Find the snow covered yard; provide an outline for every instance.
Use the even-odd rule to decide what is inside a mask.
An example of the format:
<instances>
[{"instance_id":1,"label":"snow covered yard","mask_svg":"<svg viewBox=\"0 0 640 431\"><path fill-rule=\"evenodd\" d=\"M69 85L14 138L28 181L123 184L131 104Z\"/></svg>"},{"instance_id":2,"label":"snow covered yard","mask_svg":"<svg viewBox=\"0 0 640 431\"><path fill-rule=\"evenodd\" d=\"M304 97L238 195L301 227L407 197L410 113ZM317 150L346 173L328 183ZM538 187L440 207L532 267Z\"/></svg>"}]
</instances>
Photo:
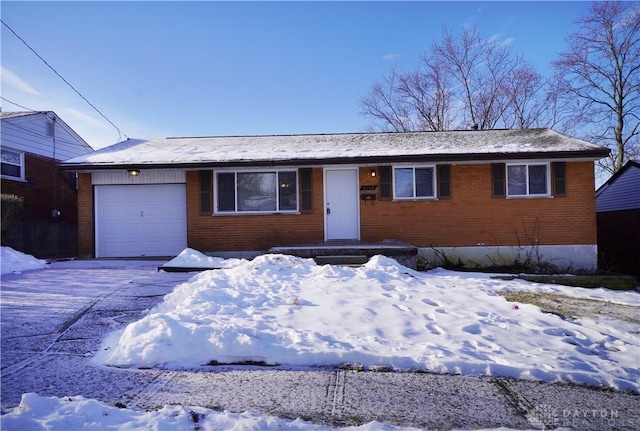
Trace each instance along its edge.
<instances>
[{"instance_id":1,"label":"snow covered yard","mask_svg":"<svg viewBox=\"0 0 640 431\"><path fill-rule=\"evenodd\" d=\"M120 367L158 367L181 369L220 364L262 363L266 365L313 366L345 365L354 367L422 370L443 373L500 376L547 381L566 381L640 392L638 326L634 322L589 316L568 320L530 304L507 301L503 295L521 291L562 294L570 298L607 302L640 309L640 295L636 292L620 292L603 289L583 289L494 279L488 274L451 272L439 269L424 273L411 270L386 257L376 256L360 269L317 264L312 260L283 255L263 255L251 261L236 260L233 266L220 270L206 271L181 284L144 318L109 336L95 358L97 363Z\"/></svg>"},{"instance_id":2,"label":"snow covered yard","mask_svg":"<svg viewBox=\"0 0 640 431\"><path fill-rule=\"evenodd\" d=\"M259 397L264 387L269 405L291 389L273 389L284 383L306 393L304 404L313 402L308 393L321 392L320 408L322 412L325 379L330 375L336 390L342 389L342 414L359 414L370 422L357 430L402 429L374 421L381 420L409 424L441 423L436 417L467 417L458 423L474 428L501 425L522 429L522 412L507 401L496 383L506 384L513 393L521 394L555 426L571 426L575 429L602 429L602 417L577 418L565 415L604 413L617 425L603 429L628 429L637 424L638 376L638 325L639 293L586 289L493 279L490 275L436 270L424 273L412 271L385 257L376 257L360 269L316 265L313 261L280 255L265 255L252 261L207 259L194 252L187 257L199 257L193 266L211 265L221 269L193 275L150 273L137 269L115 275L106 268L89 271L119 292L107 298L99 283L75 283L78 309L94 310L98 325L73 318L71 298L62 286L28 283L32 296L56 300L67 328L64 336L36 330L55 322L45 314L42 322L8 322L3 314L3 337L5 325L35 334L24 340L50 342L48 337L55 337L50 353L36 359L6 385L7 363L3 352L3 391L21 380L50 382L44 392L58 396L48 397L26 392L19 407L4 412L0 420L2 430L45 429L49 430L86 429L328 429L308 422L287 420L270 416L260 403L211 404L211 398L185 395L211 393L212 384L231 396ZM628 314L586 312L560 316L524 302L528 294L610 307L623 306ZM154 397L160 408L149 411L136 410L136 404L126 401L127 409L91 398L111 400L132 384L152 388L167 387ZM226 368L208 364L243 363L283 364L281 369L304 370L317 365L323 371L310 374L272 370L247 376L252 371L206 372ZM336 364L348 369L408 369L494 377L452 377L446 374L336 372ZM626 390L630 393L608 393L581 387L540 384L539 382L571 381ZM188 407L192 406L233 405L235 412L254 405L262 415ZM33 267L19 267L53 274L39 278L60 284L60 278L38 261ZM405 422L401 412L413 413L426 408L419 421ZM442 398L468 384L467 397ZM535 429L543 426L536 416L526 416ZM12 273L5 260L3 247L3 273ZM71 284L74 271L61 271ZM157 307L144 309L154 296ZM83 268L84 262L75 262L68 268ZM75 337L96 332L84 341ZM502 380L501 375L526 380ZM510 418L500 421L499 410ZM12 300L3 289L3 301ZM129 325L119 324L126 315ZM121 328L107 336L114 326Z\"/></svg>"}]
</instances>

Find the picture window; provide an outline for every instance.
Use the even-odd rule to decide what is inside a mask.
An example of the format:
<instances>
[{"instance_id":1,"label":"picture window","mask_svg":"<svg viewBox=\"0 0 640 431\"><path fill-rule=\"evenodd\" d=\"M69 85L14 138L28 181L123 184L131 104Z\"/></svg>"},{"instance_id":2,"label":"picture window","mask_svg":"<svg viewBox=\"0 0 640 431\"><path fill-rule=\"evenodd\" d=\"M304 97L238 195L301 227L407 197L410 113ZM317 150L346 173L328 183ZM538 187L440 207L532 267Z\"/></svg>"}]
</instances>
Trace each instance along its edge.
<instances>
[{"instance_id":1,"label":"picture window","mask_svg":"<svg viewBox=\"0 0 640 431\"><path fill-rule=\"evenodd\" d=\"M217 212L251 213L296 212L298 207L297 171L238 171L236 172L219 172L216 176L216 206Z\"/></svg>"}]
</instances>

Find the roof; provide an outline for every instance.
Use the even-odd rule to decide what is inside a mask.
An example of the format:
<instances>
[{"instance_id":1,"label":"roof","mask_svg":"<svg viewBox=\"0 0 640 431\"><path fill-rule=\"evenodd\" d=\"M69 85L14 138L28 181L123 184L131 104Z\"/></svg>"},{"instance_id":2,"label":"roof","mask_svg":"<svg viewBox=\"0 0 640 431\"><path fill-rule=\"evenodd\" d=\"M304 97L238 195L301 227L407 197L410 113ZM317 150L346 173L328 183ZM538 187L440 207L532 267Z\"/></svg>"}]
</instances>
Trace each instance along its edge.
<instances>
[{"instance_id":1,"label":"roof","mask_svg":"<svg viewBox=\"0 0 640 431\"><path fill-rule=\"evenodd\" d=\"M10 112L0 111L0 119L12 118L17 117L31 115L45 113L45 111L16 111Z\"/></svg>"},{"instance_id":2,"label":"roof","mask_svg":"<svg viewBox=\"0 0 640 431\"><path fill-rule=\"evenodd\" d=\"M595 160L609 155L608 149L547 129L522 129L514 130L448 131L438 132L324 134L304 135L244 136L143 139L130 139L63 163L64 168L81 170L127 168L134 167L145 168L241 166L339 164L358 163L445 162L508 159L565 158L584 158Z\"/></svg>"},{"instance_id":3,"label":"roof","mask_svg":"<svg viewBox=\"0 0 640 431\"><path fill-rule=\"evenodd\" d=\"M55 121L61 131L56 133L56 159L59 160L71 157L77 157L94 151L92 147L73 129L53 111L0 111L0 120L2 120L2 146L51 158L51 143L49 138L44 135L44 127L39 132L37 128L41 122L48 122Z\"/></svg>"},{"instance_id":4,"label":"roof","mask_svg":"<svg viewBox=\"0 0 640 431\"><path fill-rule=\"evenodd\" d=\"M630 160L617 172L608 179L596 192L596 211L601 212L640 209L640 171L640 160Z\"/></svg>"}]
</instances>

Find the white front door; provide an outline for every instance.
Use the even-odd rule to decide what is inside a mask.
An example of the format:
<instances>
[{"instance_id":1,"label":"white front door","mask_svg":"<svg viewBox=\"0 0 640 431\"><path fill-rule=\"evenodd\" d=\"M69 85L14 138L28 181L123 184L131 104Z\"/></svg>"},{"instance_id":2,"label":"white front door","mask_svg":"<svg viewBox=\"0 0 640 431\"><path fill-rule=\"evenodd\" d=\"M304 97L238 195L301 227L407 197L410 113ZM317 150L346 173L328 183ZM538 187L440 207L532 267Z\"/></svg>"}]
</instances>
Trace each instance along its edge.
<instances>
[{"instance_id":1,"label":"white front door","mask_svg":"<svg viewBox=\"0 0 640 431\"><path fill-rule=\"evenodd\" d=\"M359 215L358 172L357 168L350 168L346 169L325 169L325 230L326 240L355 239L359 239Z\"/></svg>"}]
</instances>

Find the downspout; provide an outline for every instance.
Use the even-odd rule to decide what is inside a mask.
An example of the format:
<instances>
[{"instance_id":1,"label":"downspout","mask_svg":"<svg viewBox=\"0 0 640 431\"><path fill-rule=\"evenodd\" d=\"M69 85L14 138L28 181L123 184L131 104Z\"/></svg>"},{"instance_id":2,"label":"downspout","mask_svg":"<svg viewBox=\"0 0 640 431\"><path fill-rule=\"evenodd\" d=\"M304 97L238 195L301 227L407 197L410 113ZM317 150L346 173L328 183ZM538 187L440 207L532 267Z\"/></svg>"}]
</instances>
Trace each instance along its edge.
<instances>
[{"instance_id":1,"label":"downspout","mask_svg":"<svg viewBox=\"0 0 640 431\"><path fill-rule=\"evenodd\" d=\"M53 149L52 158L52 183L53 187L52 200L53 198L52 207L52 217L56 218L61 216L60 212L57 208L57 185L56 152L56 119L55 114L52 120L51 126L52 138Z\"/></svg>"}]
</instances>

